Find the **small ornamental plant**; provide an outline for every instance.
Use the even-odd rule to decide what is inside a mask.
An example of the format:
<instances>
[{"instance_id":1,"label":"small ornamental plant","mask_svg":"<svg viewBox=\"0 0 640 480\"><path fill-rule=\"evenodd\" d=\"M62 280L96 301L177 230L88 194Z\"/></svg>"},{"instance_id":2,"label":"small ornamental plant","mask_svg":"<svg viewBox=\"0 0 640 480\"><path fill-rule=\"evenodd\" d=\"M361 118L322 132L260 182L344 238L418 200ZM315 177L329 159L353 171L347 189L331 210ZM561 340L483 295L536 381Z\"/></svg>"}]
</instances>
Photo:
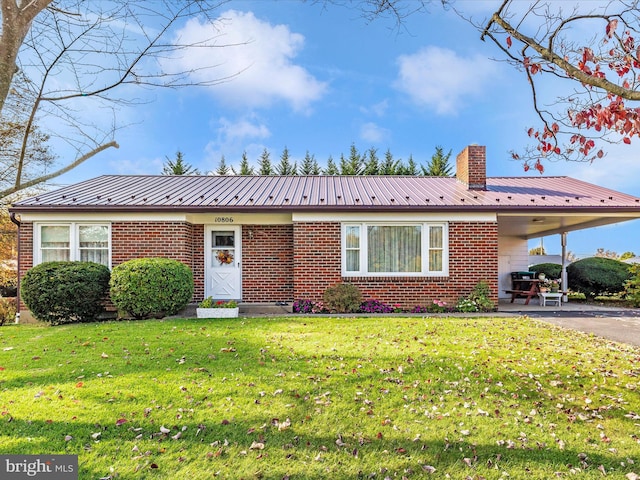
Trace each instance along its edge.
<instances>
[{"instance_id":1,"label":"small ornamental plant","mask_svg":"<svg viewBox=\"0 0 640 480\"><path fill-rule=\"evenodd\" d=\"M222 300L215 300L211 297L208 297L198 304L198 308L237 308L238 306L237 301L233 300L226 301Z\"/></svg>"},{"instance_id":2,"label":"small ornamental plant","mask_svg":"<svg viewBox=\"0 0 640 480\"><path fill-rule=\"evenodd\" d=\"M326 313L323 302L316 302L309 300L303 299L301 300L296 300L293 304L293 312L296 313Z\"/></svg>"},{"instance_id":3,"label":"small ornamental plant","mask_svg":"<svg viewBox=\"0 0 640 480\"><path fill-rule=\"evenodd\" d=\"M441 300L433 300L432 304L430 305L428 309L430 312L437 313L443 313L447 311L448 307L447 303Z\"/></svg>"},{"instance_id":4,"label":"small ornamental plant","mask_svg":"<svg viewBox=\"0 0 640 480\"><path fill-rule=\"evenodd\" d=\"M370 299L362 303L360 307L360 312L365 313L390 313L394 312L394 306L389 305L379 300L374 299Z\"/></svg>"}]
</instances>

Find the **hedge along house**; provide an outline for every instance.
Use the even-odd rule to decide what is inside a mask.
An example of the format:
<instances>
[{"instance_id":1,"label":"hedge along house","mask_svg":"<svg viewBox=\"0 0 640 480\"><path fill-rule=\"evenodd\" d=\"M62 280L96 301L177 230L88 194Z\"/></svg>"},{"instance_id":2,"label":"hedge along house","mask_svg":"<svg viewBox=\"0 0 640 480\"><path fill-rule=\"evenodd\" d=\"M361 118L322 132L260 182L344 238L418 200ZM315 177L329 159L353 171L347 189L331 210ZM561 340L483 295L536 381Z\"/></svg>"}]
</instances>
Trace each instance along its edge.
<instances>
[{"instance_id":1,"label":"hedge along house","mask_svg":"<svg viewBox=\"0 0 640 480\"><path fill-rule=\"evenodd\" d=\"M528 269L528 239L640 218L640 199L566 177L513 177L487 178L485 146L471 145L458 154L456 177L380 176L102 176L15 203L10 210L19 225L19 276L39 262L62 259L96 261L111 267L135 257L166 257L180 260L192 268L195 284L194 302L210 295L216 299L236 299L246 303L290 302L297 299L321 300L325 289L342 281L357 284L364 296L409 308L441 300L453 303L470 292L481 279L488 282L495 302L510 286L510 272Z\"/></svg>"}]
</instances>

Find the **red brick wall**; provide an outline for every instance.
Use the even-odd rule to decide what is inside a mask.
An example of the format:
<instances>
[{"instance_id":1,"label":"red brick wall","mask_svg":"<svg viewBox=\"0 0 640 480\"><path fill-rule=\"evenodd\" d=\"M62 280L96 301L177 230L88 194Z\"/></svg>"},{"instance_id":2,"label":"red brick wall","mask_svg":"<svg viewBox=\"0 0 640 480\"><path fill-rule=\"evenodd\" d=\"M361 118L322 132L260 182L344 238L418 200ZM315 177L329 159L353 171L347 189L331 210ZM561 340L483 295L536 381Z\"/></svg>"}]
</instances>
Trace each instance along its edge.
<instances>
[{"instance_id":1,"label":"red brick wall","mask_svg":"<svg viewBox=\"0 0 640 480\"><path fill-rule=\"evenodd\" d=\"M26 271L33 266L33 223L22 223L18 231L19 257L19 272L22 277Z\"/></svg>"},{"instance_id":2,"label":"red brick wall","mask_svg":"<svg viewBox=\"0 0 640 480\"><path fill-rule=\"evenodd\" d=\"M242 225L242 291L243 301L258 303L263 302L292 301L294 297L293 292L293 225Z\"/></svg>"},{"instance_id":3,"label":"red brick wall","mask_svg":"<svg viewBox=\"0 0 640 480\"><path fill-rule=\"evenodd\" d=\"M205 242L204 225L200 224L192 225L192 263L191 267L193 272L194 280L194 298L197 302L204 298L205 289L204 285L205 281L205 251L204 253Z\"/></svg>"},{"instance_id":4,"label":"red brick wall","mask_svg":"<svg viewBox=\"0 0 640 480\"><path fill-rule=\"evenodd\" d=\"M449 226L449 277L341 277L341 266L340 223L296 223L294 229L294 253L296 264L294 275L294 291L295 299L306 299L320 301L326 288L342 281L355 284L361 291L365 299L377 299L389 304L398 304L404 308L411 308L417 305L426 306L439 299L454 305L460 297L468 295L479 280L486 280L491 289L493 301L497 304L498 298L497 223L473 222L451 222Z\"/></svg>"},{"instance_id":5,"label":"red brick wall","mask_svg":"<svg viewBox=\"0 0 640 480\"><path fill-rule=\"evenodd\" d=\"M294 223L293 243L295 268L293 273L294 291L294 300L305 299L320 301L326 288L341 282L341 238L340 223L328 222L320 223Z\"/></svg>"},{"instance_id":6,"label":"red brick wall","mask_svg":"<svg viewBox=\"0 0 640 480\"><path fill-rule=\"evenodd\" d=\"M341 243L339 222L321 222L316 223L296 223L292 225L243 225L242 232L243 301L256 303L305 299L320 301L326 288L342 281L353 283L361 289L364 297L410 308L416 305L426 306L434 300L442 300L454 304L460 297L468 294L479 280L486 280L491 288L493 299L497 304L497 222L450 222L449 227L449 277L341 277ZM113 222L112 227L112 262L114 266L132 258L161 256L181 260L193 269L195 287L194 300L204 298L204 226L180 222ZM20 271L22 276L33 264L33 224L23 223L20 228Z\"/></svg>"},{"instance_id":7,"label":"red brick wall","mask_svg":"<svg viewBox=\"0 0 640 480\"><path fill-rule=\"evenodd\" d=\"M193 254L193 225L183 222L138 221L132 222L113 222L111 226L112 246L112 267L126 261L135 258L165 257L177 260L191 266Z\"/></svg>"}]
</instances>

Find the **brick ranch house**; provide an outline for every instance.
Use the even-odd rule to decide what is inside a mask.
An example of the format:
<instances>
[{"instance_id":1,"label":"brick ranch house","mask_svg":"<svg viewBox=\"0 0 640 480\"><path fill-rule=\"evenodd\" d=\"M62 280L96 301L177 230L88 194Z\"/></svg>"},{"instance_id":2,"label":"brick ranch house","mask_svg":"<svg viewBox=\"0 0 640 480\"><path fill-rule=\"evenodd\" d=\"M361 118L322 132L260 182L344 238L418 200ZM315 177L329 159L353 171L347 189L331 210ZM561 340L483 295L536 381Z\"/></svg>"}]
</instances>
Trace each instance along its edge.
<instances>
[{"instance_id":1,"label":"brick ranch house","mask_svg":"<svg viewBox=\"0 0 640 480\"><path fill-rule=\"evenodd\" d=\"M567 177L486 177L485 146L469 145L456 158L456 177L359 176L102 176L15 203L9 210L19 227L19 277L34 265L50 259L93 260L111 267L137 257L169 257L185 263L193 270L195 285L194 302L208 296L218 299L237 299L245 303L291 302L298 299L321 300L325 289L342 281L357 284L364 296L409 308L430 303L435 299L453 303L469 293L480 279L489 282L494 302L510 287L510 272L528 269L528 239L640 218L640 199Z\"/></svg>"}]
</instances>

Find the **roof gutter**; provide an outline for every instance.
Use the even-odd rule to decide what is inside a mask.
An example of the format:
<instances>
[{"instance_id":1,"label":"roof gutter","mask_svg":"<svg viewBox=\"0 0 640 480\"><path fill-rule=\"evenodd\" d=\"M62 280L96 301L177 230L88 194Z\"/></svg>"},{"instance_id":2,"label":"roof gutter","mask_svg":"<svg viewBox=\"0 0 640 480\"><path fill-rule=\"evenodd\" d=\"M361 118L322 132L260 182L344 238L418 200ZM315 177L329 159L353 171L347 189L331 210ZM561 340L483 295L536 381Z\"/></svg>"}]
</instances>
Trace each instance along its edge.
<instances>
[{"instance_id":1,"label":"roof gutter","mask_svg":"<svg viewBox=\"0 0 640 480\"><path fill-rule=\"evenodd\" d=\"M21 226L21 222L18 217L19 215L14 212L10 212L10 219L15 225L19 227Z\"/></svg>"}]
</instances>

